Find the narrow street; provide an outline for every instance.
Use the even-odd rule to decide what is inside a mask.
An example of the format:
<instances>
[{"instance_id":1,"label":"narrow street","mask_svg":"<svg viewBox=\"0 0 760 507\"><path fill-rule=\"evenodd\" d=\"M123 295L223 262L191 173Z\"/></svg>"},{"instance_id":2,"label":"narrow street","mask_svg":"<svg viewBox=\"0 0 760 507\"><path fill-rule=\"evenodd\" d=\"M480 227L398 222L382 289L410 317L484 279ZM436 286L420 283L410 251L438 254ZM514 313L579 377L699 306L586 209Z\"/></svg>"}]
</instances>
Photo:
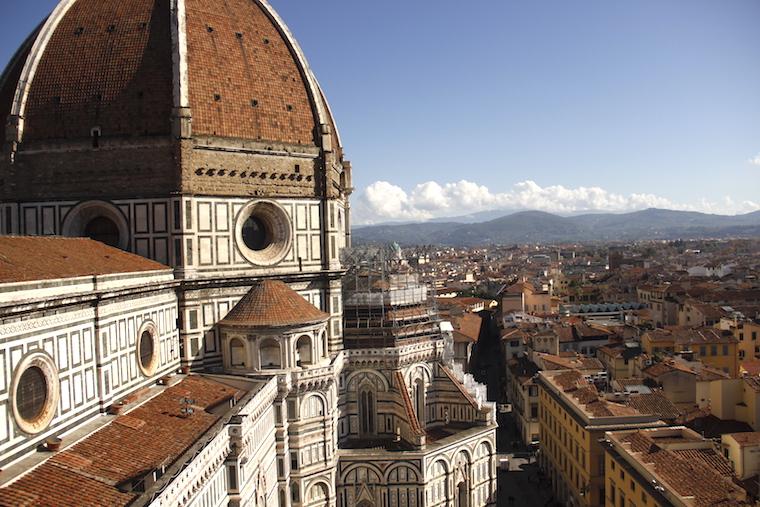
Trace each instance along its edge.
<instances>
[{"instance_id":1,"label":"narrow street","mask_svg":"<svg viewBox=\"0 0 760 507\"><path fill-rule=\"evenodd\" d=\"M518 443L520 439L511 413L498 414L497 449L500 459L509 459L509 471L498 470L498 507L541 507L553 505L550 486L540 478L538 466L532 453L521 444L513 448L513 443ZM476 349L473 355L472 368L476 380L487 385L489 400L499 403L506 403L504 396L505 370L506 366L500 348L498 330L490 312L480 312L484 322Z\"/></svg>"}]
</instances>

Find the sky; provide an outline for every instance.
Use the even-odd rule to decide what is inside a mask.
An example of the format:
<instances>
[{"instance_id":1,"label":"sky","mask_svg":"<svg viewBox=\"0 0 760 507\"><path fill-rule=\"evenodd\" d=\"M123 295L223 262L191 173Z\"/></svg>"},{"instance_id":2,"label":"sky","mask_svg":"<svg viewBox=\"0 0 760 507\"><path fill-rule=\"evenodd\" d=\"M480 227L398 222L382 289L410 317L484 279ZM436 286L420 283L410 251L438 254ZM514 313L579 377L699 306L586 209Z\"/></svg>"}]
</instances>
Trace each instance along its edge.
<instances>
[{"instance_id":1,"label":"sky","mask_svg":"<svg viewBox=\"0 0 760 507\"><path fill-rule=\"evenodd\" d=\"M537 209L565 214L590 210L619 212L654 207L732 214L760 210L760 1L756 0L469 0L387 0L378 3L359 0L270 0L299 41L332 106L348 159L352 160L355 190L352 200L356 223L420 220L492 209ZM5 14L0 20L0 65L4 66L22 40L57 3L52 0L4 0Z\"/></svg>"}]
</instances>

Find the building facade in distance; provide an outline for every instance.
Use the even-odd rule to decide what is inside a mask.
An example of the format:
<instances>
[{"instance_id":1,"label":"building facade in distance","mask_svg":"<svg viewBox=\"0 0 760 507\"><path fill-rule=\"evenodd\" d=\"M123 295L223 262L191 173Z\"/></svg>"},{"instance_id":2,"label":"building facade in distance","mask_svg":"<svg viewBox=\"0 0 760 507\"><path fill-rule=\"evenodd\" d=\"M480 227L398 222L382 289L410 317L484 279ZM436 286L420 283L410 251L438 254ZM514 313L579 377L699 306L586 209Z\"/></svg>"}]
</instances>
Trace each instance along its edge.
<instances>
[{"instance_id":1,"label":"building facade in distance","mask_svg":"<svg viewBox=\"0 0 760 507\"><path fill-rule=\"evenodd\" d=\"M539 411L541 452L539 464L551 480L552 490L556 499L568 505L589 506L605 505L605 477L604 450L600 442L606 431L633 427L638 428L660 427L667 425L659 419L660 415L642 413L632 407L605 398L581 372L573 370L540 371L537 381L540 387L540 400Z\"/></svg>"}]
</instances>

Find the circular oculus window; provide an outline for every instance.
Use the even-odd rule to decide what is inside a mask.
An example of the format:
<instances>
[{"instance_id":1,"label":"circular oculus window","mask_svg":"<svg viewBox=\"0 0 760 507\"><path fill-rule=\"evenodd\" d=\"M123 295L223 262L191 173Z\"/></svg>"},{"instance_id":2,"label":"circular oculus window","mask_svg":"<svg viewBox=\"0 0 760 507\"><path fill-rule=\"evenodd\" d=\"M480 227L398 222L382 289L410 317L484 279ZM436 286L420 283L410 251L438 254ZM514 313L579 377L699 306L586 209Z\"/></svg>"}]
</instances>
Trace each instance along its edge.
<instances>
[{"instance_id":1,"label":"circular oculus window","mask_svg":"<svg viewBox=\"0 0 760 507\"><path fill-rule=\"evenodd\" d=\"M291 245L291 221L284 209L276 203L271 201L252 201L243 208L238 215L236 223L236 241L242 255L251 263L260 266L271 266L280 262L289 252Z\"/></svg>"},{"instance_id":2,"label":"circular oculus window","mask_svg":"<svg viewBox=\"0 0 760 507\"><path fill-rule=\"evenodd\" d=\"M47 428L55 415L60 395L60 391L57 370L53 358L42 352L35 352L22 359L15 371L12 381L12 410L14 418L19 428L27 434L36 434Z\"/></svg>"},{"instance_id":3,"label":"circular oculus window","mask_svg":"<svg viewBox=\"0 0 760 507\"><path fill-rule=\"evenodd\" d=\"M156 371L158 367L159 357L157 343L158 332L155 324L151 321L145 321L139 330L137 337L137 360L138 366L145 377L151 377Z\"/></svg>"}]
</instances>

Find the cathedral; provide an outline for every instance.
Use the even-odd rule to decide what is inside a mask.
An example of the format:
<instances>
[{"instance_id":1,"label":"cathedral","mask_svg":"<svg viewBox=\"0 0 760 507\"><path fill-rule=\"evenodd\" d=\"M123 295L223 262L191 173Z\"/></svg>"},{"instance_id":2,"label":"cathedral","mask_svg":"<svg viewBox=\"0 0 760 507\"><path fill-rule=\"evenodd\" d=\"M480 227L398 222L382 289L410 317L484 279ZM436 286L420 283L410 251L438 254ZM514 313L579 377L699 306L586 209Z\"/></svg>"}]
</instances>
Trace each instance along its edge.
<instances>
[{"instance_id":1,"label":"cathedral","mask_svg":"<svg viewBox=\"0 0 760 507\"><path fill-rule=\"evenodd\" d=\"M5 125L0 160L0 505L104 505L308 507L476 507L496 504L496 417L483 389L457 366L429 289L397 257L384 251L350 249L352 170L327 101L296 40L267 0L63 0L22 44L0 78L0 113Z\"/></svg>"}]
</instances>

